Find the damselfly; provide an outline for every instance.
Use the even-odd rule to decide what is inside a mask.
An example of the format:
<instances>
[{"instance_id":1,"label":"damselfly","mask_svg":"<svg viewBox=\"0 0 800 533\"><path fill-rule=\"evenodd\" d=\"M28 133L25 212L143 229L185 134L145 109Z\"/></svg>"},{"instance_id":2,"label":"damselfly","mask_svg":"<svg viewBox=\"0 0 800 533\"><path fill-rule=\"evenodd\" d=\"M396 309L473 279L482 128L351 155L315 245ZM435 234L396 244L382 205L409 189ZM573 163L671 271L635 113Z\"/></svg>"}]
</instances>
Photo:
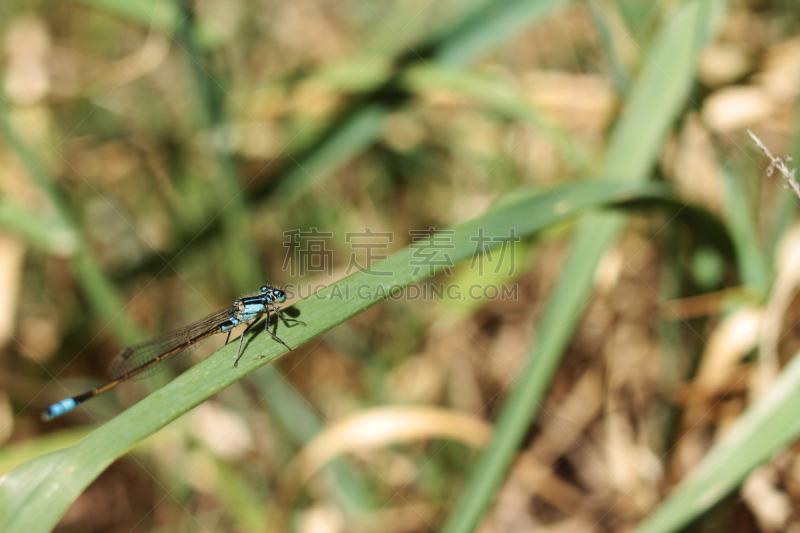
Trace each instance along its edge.
<instances>
[{"instance_id":1,"label":"damselfly","mask_svg":"<svg viewBox=\"0 0 800 533\"><path fill-rule=\"evenodd\" d=\"M265 330L271 337L291 350L287 344L269 330L271 313L275 313L287 326L289 322L305 324L297 319L286 318L276 305L286 301L286 293L281 289L264 285L257 295L242 298L234 302L232 306L210 315L194 323L146 342L125 349L112 359L109 371L113 379L101 386L74 397L68 398L52 405L42 412L42 419L48 421L73 409L85 401L109 390L123 382L142 378L162 369L161 363L168 360L175 361L186 355L202 341L215 334L228 332L227 343L233 328L241 324L249 323L240 338L239 349L233 367L237 367L241 354L244 336L258 321L266 313Z\"/></svg>"}]
</instances>

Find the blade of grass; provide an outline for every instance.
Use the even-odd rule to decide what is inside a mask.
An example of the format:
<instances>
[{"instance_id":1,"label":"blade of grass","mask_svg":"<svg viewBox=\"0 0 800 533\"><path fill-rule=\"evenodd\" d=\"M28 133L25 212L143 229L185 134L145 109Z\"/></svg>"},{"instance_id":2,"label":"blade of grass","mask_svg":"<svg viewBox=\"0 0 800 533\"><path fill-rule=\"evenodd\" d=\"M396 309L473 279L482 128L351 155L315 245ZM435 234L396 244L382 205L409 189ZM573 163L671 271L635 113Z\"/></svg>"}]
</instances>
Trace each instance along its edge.
<instances>
[{"instance_id":1,"label":"blade of grass","mask_svg":"<svg viewBox=\"0 0 800 533\"><path fill-rule=\"evenodd\" d=\"M54 255L64 257L70 257L77 251L78 243L76 237L72 231L57 218L53 219L31 213L15 203L10 199L5 199L0 204L0 227L12 233L31 246Z\"/></svg>"},{"instance_id":2,"label":"blade of grass","mask_svg":"<svg viewBox=\"0 0 800 533\"><path fill-rule=\"evenodd\" d=\"M90 433L91 428L85 426L74 429L64 430L40 436L35 438L17 442L8 443L0 447L0 476L6 473L30 460L47 453L76 444Z\"/></svg>"},{"instance_id":3,"label":"blade of grass","mask_svg":"<svg viewBox=\"0 0 800 533\"><path fill-rule=\"evenodd\" d=\"M376 104L364 106L356 111L327 136L311 151L277 179L274 187L270 187L271 203L284 204L296 199L335 173L346 164L373 144L380 136L384 127L384 120L390 111L386 106Z\"/></svg>"},{"instance_id":4,"label":"blade of grass","mask_svg":"<svg viewBox=\"0 0 800 533\"><path fill-rule=\"evenodd\" d=\"M77 0L78 2L134 23L148 28L155 24L166 33L171 32L177 20L177 12L168 0Z\"/></svg>"},{"instance_id":5,"label":"blade of grass","mask_svg":"<svg viewBox=\"0 0 800 533\"><path fill-rule=\"evenodd\" d=\"M552 140L564 160L570 164L577 173L587 171L591 163L591 158L584 148L578 144L568 132L552 123L529 102L522 93L516 90L505 81L483 73L477 73L441 67L435 64L409 68L403 76L401 83L411 92L416 93L432 89L454 91L501 113L510 119L526 122Z\"/></svg>"},{"instance_id":6,"label":"blade of grass","mask_svg":"<svg viewBox=\"0 0 800 533\"><path fill-rule=\"evenodd\" d=\"M499 0L491 3L452 29L436 43L434 57L437 63L451 67L462 67L476 61L479 57L500 46L529 26L531 22L542 18L556 8L566 4L566 0Z\"/></svg>"},{"instance_id":7,"label":"blade of grass","mask_svg":"<svg viewBox=\"0 0 800 533\"><path fill-rule=\"evenodd\" d=\"M4 98L0 98L0 132L15 152L36 182L38 187L46 194L51 204L55 207L58 223L67 229L75 238L75 250L71 260L77 279L93 310L112 330L119 340L127 344L137 343L142 338L136 327L129 320L126 314L121 312L125 307L115 288L96 263L90 253L68 204L61 194L45 167L45 162L40 160L22 140L13 129L10 118L11 109Z\"/></svg>"},{"instance_id":8,"label":"blade of grass","mask_svg":"<svg viewBox=\"0 0 800 533\"><path fill-rule=\"evenodd\" d=\"M249 483L241 469L234 469L226 462L219 460L209 461L210 457L206 457L214 474L214 488L217 496L223 503L228 514L232 519L236 531L245 531L249 533L271 532L276 530L269 521L270 515L276 510L270 505L265 503L258 491Z\"/></svg>"},{"instance_id":9,"label":"blade of grass","mask_svg":"<svg viewBox=\"0 0 800 533\"><path fill-rule=\"evenodd\" d=\"M517 379L517 384L501 410L493 437L486 451L482 455L463 492L457 501L443 529L446 533L465 533L474 530L493 499L523 439L539 409L540 405L589 296L596 267L604 253L616 242L624 227L627 218L617 213L587 215L581 222L563 272L548 302L527 364ZM685 103L692 84L699 54L719 19L721 8L713 2L692 2L677 11L658 34L639 78L634 86L622 117L612 133L606 157L605 174L631 181L645 181L671 125Z\"/></svg>"},{"instance_id":10,"label":"blade of grass","mask_svg":"<svg viewBox=\"0 0 800 533\"><path fill-rule=\"evenodd\" d=\"M297 163L281 174L267 188L274 202L284 202L302 195L326 178L333 175L348 162L376 142L383 131L385 119L392 110L405 104L408 95L397 98L396 80L393 79L377 89L367 98L370 103L380 99L381 95L392 94L391 103L372 103L355 109L303 156L297 157ZM419 55L430 56L430 62L454 68L473 62L524 28L543 18L554 8L564 3L564 0L501 0L489 3L447 31L434 32L437 36L418 48L424 52L411 51L405 61L409 68L424 61ZM402 79L402 73L397 73L398 79ZM346 144L349 138L352 144Z\"/></svg>"},{"instance_id":11,"label":"blade of grass","mask_svg":"<svg viewBox=\"0 0 800 533\"><path fill-rule=\"evenodd\" d=\"M108 465L141 441L216 393L285 353L285 349L262 332L248 339L239 367L233 369L232 362L238 343L231 343L93 432L78 444L37 458L24 464L0 479L0 531L7 533L49 531L78 496ZM638 197L669 198L666 188L655 184L625 185L605 183L585 183L565 186L539 197L513 203L456 227L446 250L455 263L471 258L475 247L471 239L481 227L486 235L506 235L513 226L517 235L527 236L573 216L584 209ZM367 271L359 272L296 304L293 309L308 325L282 329L280 336L291 346L297 346L341 323L379 302L397 289L426 277L427 269L414 267L414 249L407 248L375 265L376 270L393 271L392 277L371 276Z\"/></svg>"},{"instance_id":12,"label":"blade of grass","mask_svg":"<svg viewBox=\"0 0 800 533\"><path fill-rule=\"evenodd\" d=\"M261 277L255 245L249 231L249 212L246 208L237 175L237 168L227 148L209 140L208 148L213 157L214 165L210 172L214 187L219 197L220 210L218 215L222 221L221 245L224 257L237 257L237 261L224 261L222 266L227 270L227 278L237 293L242 294L261 283ZM196 115L203 126L215 134L224 130L225 91L199 52L193 19L182 0L173 0L180 19L176 29L176 42L184 53L194 75L194 82L199 98Z\"/></svg>"},{"instance_id":13,"label":"blade of grass","mask_svg":"<svg viewBox=\"0 0 800 533\"><path fill-rule=\"evenodd\" d=\"M609 19L609 13L595 2L586 2L587 6L607 59L613 82L619 97L623 99L627 96L631 81L629 73L623 64L618 52L618 46L614 41L612 28Z\"/></svg>"},{"instance_id":14,"label":"blade of grass","mask_svg":"<svg viewBox=\"0 0 800 533\"><path fill-rule=\"evenodd\" d=\"M335 174L348 163L376 143L383 132L386 118L391 111L405 104L408 96L395 84L403 75L392 69L386 76L388 80L363 97L364 105L354 106L331 128L319 128L320 134L310 139L304 139L301 149L286 147L292 155L292 163L267 183L254 189L250 199L258 201L265 198L274 205L285 206ZM536 23L561 3L552 0L528 2L502 0L494 2L478 0L458 3L463 15L454 17L458 22L434 30L426 40L412 52L408 52L406 36L401 35L402 48L393 48L394 57L381 58L376 62L412 68L423 60L420 56L430 58L429 63L436 63L442 50L452 48L451 41L480 43L470 45L471 60L475 61L501 42L495 39L487 40L479 37L486 32L481 22L496 24L495 12L505 13L509 10L520 9L512 21L515 29ZM176 240L174 249L181 250L195 239L198 231L208 232L222 226L214 225L210 228L205 225L184 233L182 239ZM160 256L156 262L152 257L125 273L126 277L134 276L143 268L151 267L155 263L161 264ZM534 122L534 117L528 113L524 120ZM580 154L574 154L574 161L582 161ZM325 76L324 68L313 76ZM351 89L357 92L363 89L356 84ZM316 130L318 126L310 125L307 130ZM511 37L514 33L506 33L505 38ZM404 27L403 23L391 26Z\"/></svg>"},{"instance_id":15,"label":"blade of grass","mask_svg":"<svg viewBox=\"0 0 800 533\"><path fill-rule=\"evenodd\" d=\"M751 207L748 203L747 196L742 178L733 168L727 166L721 168L723 178L725 186L725 213L728 225L736 246L738 266L744 283L760 298L765 297L770 283L769 274L765 253L759 243L760 239L752 215Z\"/></svg>"},{"instance_id":16,"label":"blade of grass","mask_svg":"<svg viewBox=\"0 0 800 533\"><path fill-rule=\"evenodd\" d=\"M287 436L298 446L310 441L316 434L324 428L324 423L308 405L308 401L295 391L275 367L268 366L250 378L257 388L263 400L267 405L272 416L276 419ZM346 512L365 511L374 506L370 492L350 463L345 458L338 458L330 462L326 468L333 478L336 488L331 494Z\"/></svg>"},{"instance_id":17,"label":"blade of grass","mask_svg":"<svg viewBox=\"0 0 800 533\"><path fill-rule=\"evenodd\" d=\"M668 533L680 530L709 509L738 486L754 469L763 464L800 437L800 360L800 354L796 354L764 397L749 407L736 423L664 502L639 526L636 533Z\"/></svg>"},{"instance_id":18,"label":"blade of grass","mask_svg":"<svg viewBox=\"0 0 800 533\"><path fill-rule=\"evenodd\" d=\"M800 417L797 412L800 401L800 354L795 354L765 396L749 407L736 423L671 494L637 529L636 533L667 533L680 530L710 509L739 486L751 472L768 461L800 437ZM776 245L788 229L795 214L797 199L791 192L782 191L772 210L773 219L767 242L768 252L760 257L770 266L762 266L769 274ZM740 268L745 278L759 279L761 264L745 266L743 257ZM800 120L796 120L791 153L796 154L800 149ZM734 238L738 241L752 239L750 226L734 230L735 221L731 220L731 232L746 233ZM742 254L748 253L748 245L736 243ZM762 169L755 176L764 177ZM732 211L730 219L739 216ZM731 205L738 211L741 207Z\"/></svg>"},{"instance_id":19,"label":"blade of grass","mask_svg":"<svg viewBox=\"0 0 800 533\"><path fill-rule=\"evenodd\" d=\"M327 177L331 172L344 164L374 141L382 131L384 114L376 113L368 106L360 110L333 136L326 138L321 149L295 166L280 186L273 191L274 203L291 202L296 196L295 191L305 191L313 187L314 183ZM235 174L234 163L229 153L217 147L214 151L218 170L214 173L216 185L223 197L233 197L221 214L223 231L222 241L228 257L238 257L236 261L225 262L238 293L244 293L251 287L259 285L256 253L246 229L250 226L243 195L238 194L239 188ZM195 82L206 108L202 112L206 126L219 132L224 125L223 111L224 92L216 80L211 79L199 53L194 27L189 21L181 0L174 0L183 21L176 30L193 68ZM344 496L339 500L346 509L364 507L365 496L368 492L361 486L358 478L343 461L339 461L330 468L341 488L334 493ZM268 396L276 400L270 404L275 413L275 403L283 405L302 405L284 386ZM369 62L362 66L353 74L365 74L366 67L373 66L378 76L384 71L390 72L388 64L382 70L380 61ZM271 369L275 375L278 370ZM326 73L323 66L323 78Z\"/></svg>"}]
</instances>

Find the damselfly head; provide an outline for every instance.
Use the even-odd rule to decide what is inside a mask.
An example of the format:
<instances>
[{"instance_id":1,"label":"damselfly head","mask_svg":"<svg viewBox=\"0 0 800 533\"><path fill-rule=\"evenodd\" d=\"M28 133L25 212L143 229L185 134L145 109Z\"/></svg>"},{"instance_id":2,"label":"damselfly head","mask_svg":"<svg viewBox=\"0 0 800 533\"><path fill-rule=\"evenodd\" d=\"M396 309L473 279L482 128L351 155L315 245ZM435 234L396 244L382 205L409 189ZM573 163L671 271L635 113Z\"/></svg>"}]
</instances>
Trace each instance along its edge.
<instances>
[{"instance_id":1,"label":"damselfly head","mask_svg":"<svg viewBox=\"0 0 800 533\"><path fill-rule=\"evenodd\" d=\"M285 302L287 298L286 294L283 290L275 288L273 288L271 292L274 299L279 303L283 303Z\"/></svg>"},{"instance_id":2,"label":"damselfly head","mask_svg":"<svg viewBox=\"0 0 800 533\"><path fill-rule=\"evenodd\" d=\"M287 298L285 291L281 289L272 287L266 285L261 287L260 294L265 296L269 301L273 301L279 303L284 303Z\"/></svg>"}]
</instances>

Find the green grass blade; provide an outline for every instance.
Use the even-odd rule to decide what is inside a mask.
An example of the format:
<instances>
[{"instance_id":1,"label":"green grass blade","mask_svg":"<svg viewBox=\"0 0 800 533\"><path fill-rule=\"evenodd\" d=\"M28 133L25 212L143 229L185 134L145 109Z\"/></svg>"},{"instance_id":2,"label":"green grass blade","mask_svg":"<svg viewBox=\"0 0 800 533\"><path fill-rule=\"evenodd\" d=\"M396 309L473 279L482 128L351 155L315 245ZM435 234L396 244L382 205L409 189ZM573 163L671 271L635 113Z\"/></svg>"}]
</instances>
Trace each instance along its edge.
<instances>
[{"instance_id":1,"label":"green grass blade","mask_svg":"<svg viewBox=\"0 0 800 533\"><path fill-rule=\"evenodd\" d=\"M96 430L76 445L37 458L24 464L0 479L0 531L7 533L49 531L78 496L106 467L138 443L208 398L281 355L285 350L262 332L248 339L239 368L231 367L238 343L230 343L171 382ZM512 203L454 228L448 251L454 264L472 257L476 244L469 239L482 227L487 235L507 234L512 226L519 236L531 235L586 209L635 197L669 198L667 188L655 184L625 185L606 183L585 183L565 186L538 197ZM393 271L392 277L371 276L366 272L359 272L296 304L294 308L308 325L280 329L280 335L290 346L298 346L379 302L394 289L426 278L427 269L421 268L416 273L413 261L415 249L407 248L375 266L376 270Z\"/></svg>"},{"instance_id":2,"label":"green grass blade","mask_svg":"<svg viewBox=\"0 0 800 533\"><path fill-rule=\"evenodd\" d=\"M690 101L698 55L719 23L725 3L721 0L704 0L690 3L676 12L660 33L648 55L637 82L632 89L622 117L616 126L607 150L605 174L631 180L640 179L651 168L662 148L663 142L683 107L694 104Z\"/></svg>"},{"instance_id":3,"label":"green grass blade","mask_svg":"<svg viewBox=\"0 0 800 533\"><path fill-rule=\"evenodd\" d=\"M233 522L235 531L245 531L249 533L270 532L276 530L269 522L270 514L273 510L269 504L265 505L264 499L251 485L241 469L234 469L222 460L213 460L212 464L215 471L215 482L216 496L220 498L226 508L226 512Z\"/></svg>"},{"instance_id":4,"label":"green grass blade","mask_svg":"<svg viewBox=\"0 0 800 533\"><path fill-rule=\"evenodd\" d=\"M212 156L213 165L209 172L213 187L219 199L221 224L223 233L220 246L224 249L224 255L228 257L238 256L238 261L225 261L223 266L227 271L227 276L237 293L243 293L260 283L261 275L253 239L247 230L251 225L249 221L249 212L245 207L235 162L227 149L208 139L206 148ZM174 5L180 19L175 31L175 42L184 53L184 59L191 69L195 89L199 97L195 115L203 128L217 133L225 127L225 107L227 96L225 87L217 80L216 75L200 52L194 22L182 0L174 0Z\"/></svg>"},{"instance_id":5,"label":"green grass blade","mask_svg":"<svg viewBox=\"0 0 800 533\"><path fill-rule=\"evenodd\" d=\"M736 247L738 266L744 283L756 294L760 297L764 297L768 290L770 281L767 261L765 253L760 244L760 239L752 215L751 207L748 203L748 196L741 176L729 167L722 167L722 172L725 188L725 217Z\"/></svg>"},{"instance_id":6,"label":"green grass blade","mask_svg":"<svg viewBox=\"0 0 800 533\"><path fill-rule=\"evenodd\" d=\"M460 24L446 35L435 47L434 57L437 63L453 67L465 66L511 39L533 22L542 18L556 8L566 4L566 0L499 0L491 3Z\"/></svg>"},{"instance_id":7,"label":"green grass blade","mask_svg":"<svg viewBox=\"0 0 800 533\"><path fill-rule=\"evenodd\" d=\"M173 4L166 0L76 0L80 3L107 13L125 20L145 27L149 27L154 24L161 30L167 33L172 31L179 15Z\"/></svg>"},{"instance_id":8,"label":"green grass blade","mask_svg":"<svg viewBox=\"0 0 800 533\"><path fill-rule=\"evenodd\" d=\"M552 123L546 116L533 106L521 92L510 86L505 80L485 74L440 67L434 64L410 68L404 75L402 81L407 89L413 92L419 92L433 89L455 91L468 99L476 101L504 115L510 119L522 121L533 126L552 141L564 160L570 164L578 174L588 170L591 163L591 158L584 148L575 141L570 133Z\"/></svg>"},{"instance_id":9,"label":"green grass blade","mask_svg":"<svg viewBox=\"0 0 800 533\"><path fill-rule=\"evenodd\" d=\"M66 228L74 238L73 243L75 248L72 258L77 277L82 289L86 295L94 312L109 325L119 339L127 344L135 343L141 339L136 327L129 321L127 315L122 311L125 307L115 289L91 256L69 204L60 192L46 168L44 160L38 157L26 144L13 128L10 120L13 110L4 98L0 98L0 132L35 180L38 187L45 193L56 212L57 223ZM29 228L29 236L35 235L40 230ZM8 205L5 209L14 209Z\"/></svg>"},{"instance_id":10,"label":"green grass blade","mask_svg":"<svg viewBox=\"0 0 800 533\"><path fill-rule=\"evenodd\" d=\"M30 212L16 204L11 199L6 199L0 203L0 227L12 233L29 245L43 251L57 256L70 257L77 252L78 240L73 232L61 220L40 216Z\"/></svg>"},{"instance_id":11,"label":"green grass blade","mask_svg":"<svg viewBox=\"0 0 800 533\"><path fill-rule=\"evenodd\" d=\"M290 170L279 177L271 195L274 203L288 203L297 198L332 175L355 157L371 146L380 136L384 127L384 120L390 111L386 106L376 104L362 107L346 120L304 157L296 162Z\"/></svg>"},{"instance_id":12,"label":"green grass blade","mask_svg":"<svg viewBox=\"0 0 800 533\"><path fill-rule=\"evenodd\" d=\"M800 437L800 357L796 353L765 396L749 407L727 434L709 452L691 473L653 513L637 528L636 533L667 533L680 530L711 508L740 485L752 471L765 463ZM776 200L777 206L773 206L770 233L767 243L768 253L763 252L757 241L751 244L755 231L752 222L745 223L736 219L742 209L747 217L746 198L728 200L729 222L740 259L740 270L745 281L758 282L762 277L761 269L765 269L764 277L768 276L771 258L778 241L788 228L796 212L796 199L790 192L784 191ZM745 196L740 178L726 170L727 194ZM791 153L797 153L800 148L800 120L795 126ZM753 246L762 253L754 262L745 254L754 253ZM763 168L756 176L763 177Z\"/></svg>"},{"instance_id":13,"label":"green grass blade","mask_svg":"<svg viewBox=\"0 0 800 533\"><path fill-rule=\"evenodd\" d=\"M39 456L76 444L90 433L90 427L83 426L78 428L58 431L29 440L7 444L0 448L0 476L25 463Z\"/></svg>"},{"instance_id":14,"label":"green grass blade","mask_svg":"<svg viewBox=\"0 0 800 533\"><path fill-rule=\"evenodd\" d=\"M574 327L589 296L596 267L602 256L617 240L625 224L625 218L618 214L594 214L584 218L580 225L563 273L547 304L527 366L520 374L515 388L501 411L494 435L444 527L445 533L464 533L474 530L495 495L522 440L536 414L570 338ZM709 37L719 17L719 7L710 2L693 2L678 11L658 35L622 117L612 133L605 163L605 174L631 181L642 181L646 179L671 125L686 101L693 79L696 63L703 45Z\"/></svg>"},{"instance_id":15,"label":"green grass blade","mask_svg":"<svg viewBox=\"0 0 800 533\"><path fill-rule=\"evenodd\" d=\"M275 367L267 366L251 377L270 413L294 444L300 446L311 440L320 431L325 427L324 421L309 407L309 402L298 393ZM325 467L331 475L336 486L333 495L345 511L355 510L366 511L372 503L369 488L362 480L353 466L345 458L336 458Z\"/></svg>"},{"instance_id":16,"label":"green grass blade","mask_svg":"<svg viewBox=\"0 0 800 533\"><path fill-rule=\"evenodd\" d=\"M748 408L736 424L693 470L690 475L675 490L637 529L637 533L668 533L680 530L701 514L707 511L740 484L754 469L763 464L800 437L800 354L796 354L764 397Z\"/></svg>"},{"instance_id":17,"label":"green grass blade","mask_svg":"<svg viewBox=\"0 0 800 533\"><path fill-rule=\"evenodd\" d=\"M356 109L322 139L286 171L280 174L269 188L273 201L284 203L295 199L334 174L348 162L375 143L383 132L386 115L406 101L401 98L391 104L375 103ZM429 39L428 43L419 49L430 49L433 62L448 67L464 66L513 36L520 30L534 23L565 2L564 0L541 0L537 1L521 0L491 2L449 30L438 32L438 37ZM421 63L418 55L410 55L409 68ZM373 93L372 98L378 98L379 94ZM387 87L377 88L378 93Z\"/></svg>"},{"instance_id":18,"label":"green grass blade","mask_svg":"<svg viewBox=\"0 0 800 533\"><path fill-rule=\"evenodd\" d=\"M619 96L624 99L627 96L631 81L629 73L623 64L618 52L619 46L614 42L614 38L611 23L608 12L603 8L594 2L586 2L601 44L605 53L614 85Z\"/></svg>"}]
</instances>

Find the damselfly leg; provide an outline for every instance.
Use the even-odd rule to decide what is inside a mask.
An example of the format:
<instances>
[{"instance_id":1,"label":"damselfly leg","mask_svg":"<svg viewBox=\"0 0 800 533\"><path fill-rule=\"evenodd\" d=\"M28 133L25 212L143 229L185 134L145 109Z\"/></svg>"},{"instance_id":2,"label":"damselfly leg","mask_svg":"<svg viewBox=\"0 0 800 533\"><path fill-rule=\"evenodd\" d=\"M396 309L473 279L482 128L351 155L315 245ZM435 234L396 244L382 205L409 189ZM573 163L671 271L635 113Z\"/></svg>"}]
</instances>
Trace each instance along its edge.
<instances>
[{"instance_id":1,"label":"damselfly leg","mask_svg":"<svg viewBox=\"0 0 800 533\"><path fill-rule=\"evenodd\" d=\"M282 344L290 351L293 349L290 346L270 330L269 328L271 320L271 312L273 312L285 323L287 327L291 327L288 323L299 323L305 325L302 321L291 318L286 318L276 306L270 305L265 308L266 317L264 330L276 341ZM234 367L238 369L238 363L242 355L243 341L246 335L256 323L260 320L262 315L259 315L249 324L240 337L240 343L236 359L235 358Z\"/></svg>"},{"instance_id":2,"label":"damselfly leg","mask_svg":"<svg viewBox=\"0 0 800 533\"><path fill-rule=\"evenodd\" d=\"M240 342L238 350L237 356L234 363L234 368L238 368L238 363L241 357L242 349L243 345L243 341L246 335L256 322L258 322L260 315L253 320L249 323L245 329L240 337Z\"/></svg>"},{"instance_id":3,"label":"damselfly leg","mask_svg":"<svg viewBox=\"0 0 800 533\"><path fill-rule=\"evenodd\" d=\"M281 320L285 323L287 327L291 327L288 322L303 324L301 325L306 325L306 323L302 321L292 318L287 319L277 307L273 306L272 305L272 309Z\"/></svg>"},{"instance_id":4,"label":"damselfly leg","mask_svg":"<svg viewBox=\"0 0 800 533\"><path fill-rule=\"evenodd\" d=\"M281 339L275 334L270 331L269 327L271 319L270 313L270 309L267 307L267 317L265 323L265 331L275 340L286 346L291 352L291 348ZM273 309L278 316L280 316L279 311L273 307Z\"/></svg>"}]
</instances>

